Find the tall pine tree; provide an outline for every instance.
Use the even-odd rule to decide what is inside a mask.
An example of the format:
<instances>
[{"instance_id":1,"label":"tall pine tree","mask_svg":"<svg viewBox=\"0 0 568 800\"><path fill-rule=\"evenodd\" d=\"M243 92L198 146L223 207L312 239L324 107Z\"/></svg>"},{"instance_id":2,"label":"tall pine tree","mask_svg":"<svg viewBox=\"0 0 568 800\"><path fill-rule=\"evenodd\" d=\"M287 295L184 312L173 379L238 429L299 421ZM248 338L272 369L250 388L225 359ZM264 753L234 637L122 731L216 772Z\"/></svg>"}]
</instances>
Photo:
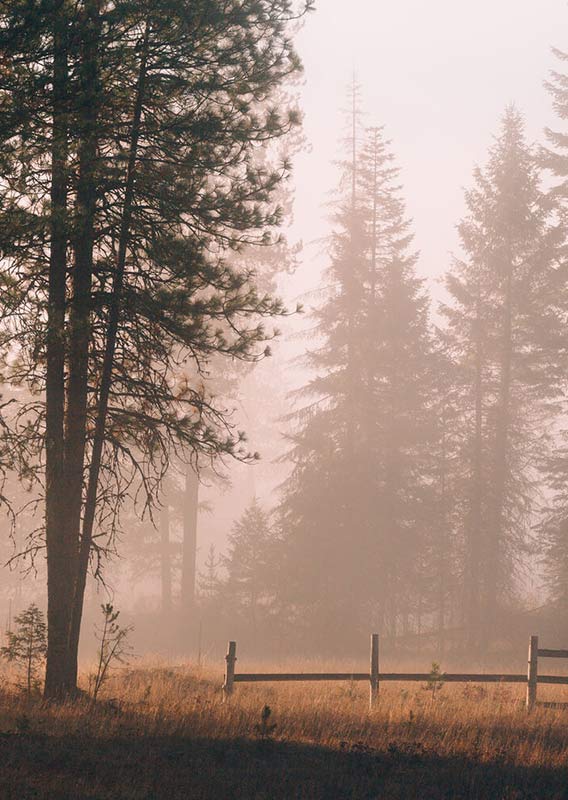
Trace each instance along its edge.
<instances>
[{"instance_id":1,"label":"tall pine tree","mask_svg":"<svg viewBox=\"0 0 568 800\"><path fill-rule=\"evenodd\" d=\"M568 434L561 424L559 429L554 451L547 463L546 474L549 498L538 529L541 536L541 545L544 556L547 584L552 600L563 621L568 603L568 494L566 490L568 483ZM547 145L541 152L541 164L552 176L551 201L555 203L559 220L565 231L568 230L568 137L565 131L546 128ZM546 85L552 99L554 109L560 121L565 124L568 119L568 77L565 70L554 70ZM566 287L566 269L559 272L558 291L558 300L562 302ZM558 339L556 344L565 361L568 336ZM558 50L553 51L563 66L568 60L568 54ZM565 331L568 315L564 311L563 322ZM563 407L564 414L566 408L564 402Z\"/></svg>"},{"instance_id":2,"label":"tall pine tree","mask_svg":"<svg viewBox=\"0 0 568 800\"><path fill-rule=\"evenodd\" d=\"M559 346L563 336L563 315L559 307L564 271L559 257L564 234L551 216L550 198L542 191L535 151L526 143L522 118L514 107L508 107L485 169L475 169L473 188L466 195L468 213L459 228L465 259L456 263L446 282L453 304L445 307L449 336L462 384L462 461L467 467L463 523L465 539L464 584L464 614L471 644L479 645L480 639L495 633L499 608L514 592L516 569L524 551L532 511L537 470L546 450L548 426L556 406L562 374Z\"/></svg>"},{"instance_id":3,"label":"tall pine tree","mask_svg":"<svg viewBox=\"0 0 568 800\"><path fill-rule=\"evenodd\" d=\"M398 174L381 128L367 131L361 149L355 112L349 159L344 165L329 244L330 263L326 273L327 294L323 305L314 313L320 345L309 352L306 362L314 375L300 394L311 401L292 417L297 429L290 437L293 469L284 489L281 510L284 574L288 576L284 590L291 613L313 641L327 642L338 627L346 639L374 626L395 634L417 608L417 576L424 556L423 521L431 494L424 468L427 449L431 346L428 323L428 302L421 282L415 274L416 255L410 250L412 237L399 193Z\"/></svg>"},{"instance_id":4,"label":"tall pine tree","mask_svg":"<svg viewBox=\"0 0 568 800\"><path fill-rule=\"evenodd\" d=\"M50 4L11 0L0 11L0 40L3 62L1 138L4 170L0 208L3 304L2 350L13 358L9 378L27 384L37 396L15 415L22 449L45 486L49 643L45 692L51 698L75 690L78 644L87 569L101 530L113 530L120 506L139 479L151 502L174 448L189 462L196 452L208 457L240 451L239 437L232 434L224 411L204 389L200 374L213 354L256 360L267 335L259 318L281 312L281 304L256 287L255 270L231 263L231 255L250 244L266 244L282 216L272 194L289 171L288 163L259 163L257 151L297 126L298 114L275 108L275 92L301 68L288 34L296 14L293 2L188 2L181 0L147 3L56 0Z\"/></svg>"}]
</instances>

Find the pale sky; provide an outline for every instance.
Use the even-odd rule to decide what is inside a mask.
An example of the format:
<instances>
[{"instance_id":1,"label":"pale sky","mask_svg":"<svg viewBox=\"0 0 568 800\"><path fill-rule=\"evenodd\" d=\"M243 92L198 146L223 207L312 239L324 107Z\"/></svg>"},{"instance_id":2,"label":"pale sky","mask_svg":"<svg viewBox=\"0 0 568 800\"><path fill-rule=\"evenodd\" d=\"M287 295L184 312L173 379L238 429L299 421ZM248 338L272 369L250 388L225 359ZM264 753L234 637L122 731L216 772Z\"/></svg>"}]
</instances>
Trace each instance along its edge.
<instances>
[{"instance_id":1,"label":"pale sky","mask_svg":"<svg viewBox=\"0 0 568 800\"><path fill-rule=\"evenodd\" d=\"M337 175L330 163L337 155L342 126L340 109L345 106L345 88L355 68L361 87L368 124L384 124L401 168L409 215L414 219L417 248L421 250L420 273L434 277L444 272L449 262L449 252L457 247L455 225L463 211L463 188L469 185L474 164L483 162L505 106L514 101L525 116L530 140L541 139L543 126L556 123L543 82L556 63L550 47L568 48L568 2L561 0L398 0L388 3L377 0L316 0L317 6L296 41L306 69L301 99L305 116L305 132L312 150L297 158L295 166L296 197L294 235L308 242L327 233L324 203ZM295 284L298 290L316 283L319 271L315 247L306 246Z\"/></svg>"}]
</instances>

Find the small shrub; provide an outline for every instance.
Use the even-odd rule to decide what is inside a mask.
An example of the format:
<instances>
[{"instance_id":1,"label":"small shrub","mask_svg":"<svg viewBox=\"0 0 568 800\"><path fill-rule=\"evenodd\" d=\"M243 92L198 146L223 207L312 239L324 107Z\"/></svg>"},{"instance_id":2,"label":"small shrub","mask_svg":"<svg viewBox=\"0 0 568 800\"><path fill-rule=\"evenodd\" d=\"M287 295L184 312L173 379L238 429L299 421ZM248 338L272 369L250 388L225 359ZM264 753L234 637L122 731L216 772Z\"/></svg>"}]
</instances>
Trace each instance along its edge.
<instances>
[{"instance_id":1,"label":"small shrub","mask_svg":"<svg viewBox=\"0 0 568 800\"><path fill-rule=\"evenodd\" d=\"M437 662L432 662L431 670L426 683L422 688L427 691L431 692L432 701L434 700L437 693L443 688L445 679L444 675L441 671L440 666Z\"/></svg>"},{"instance_id":2,"label":"small shrub","mask_svg":"<svg viewBox=\"0 0 568 800\"><path fill-rule=\"evenodd\" d=\"M262 741L267 741L271 739L274 734L277 724L270 721L272 710L268 705L265 705L261 713L261 722L255 726L255 732Z\"/></svg>"},{"instance_id":3,"label":"small shrub","mask_svg":"<svg viewBox=\"0 0 568 800\"><path fill-rule=\"evenodd\" d=\"M93 704L97 701L100 690L108 678L111 667L114 663L127 663L127 659L132 653L127 641L128 636L133 630L133 626L121 627L118 621L120 611L115 611L113 605L109 603L101 606L103 617L103 622L101 627L97 629L97 637L99 641L99 649L96 673L90 678Z\"/></svg>"}]
</instances>

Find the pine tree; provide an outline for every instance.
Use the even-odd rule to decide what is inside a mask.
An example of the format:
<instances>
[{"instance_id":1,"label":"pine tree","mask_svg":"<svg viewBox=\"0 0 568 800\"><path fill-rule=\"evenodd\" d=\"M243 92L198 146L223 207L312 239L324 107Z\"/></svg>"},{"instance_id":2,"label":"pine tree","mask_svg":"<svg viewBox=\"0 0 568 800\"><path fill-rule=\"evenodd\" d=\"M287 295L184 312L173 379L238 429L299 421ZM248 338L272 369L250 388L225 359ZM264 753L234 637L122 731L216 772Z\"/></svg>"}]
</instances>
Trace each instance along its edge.
<instances>
[{"instance_id":1,"label":"pine tree","mask_svg":"<svg viewBox=\"0 0 568 800\"><path fill-rule=\"evenodd\" d=\"M228 538L228 550L222 561L227 574L221 590L230 610L244 620L254 640L269 615L274 588L270 578L269 566L274 538L269 516L255 498L235 524ZM210 561L209 570L214 566Z\"/></svg>"},{"instance_id":2,"label":"pine tree","mask_svg":"<svg viewBox=\"0 0 568 800\"><path fill-rule=\"evenodd\" d=\"M548 147L543 148L540 154L540 162L542 166L551 172L555 179L555 185L551 194L562 201L561 209L564 214L566 210L565 204L568 199L568 144L565 133L548 128L544 131L548 142ZM568 79L565 73L556 70L551 72L550 78L545 85L552 99L553 107L559 119L563 122L568 119ZM568 54L557 49L553 49L554 54L563 65L568 60Z\"/></svg>"},{"instance_id":3,"label":"pine tree","mask_svg":"<svg viewBox=\"0 0 568 800\"><path fill-rule=\"evenodd\" d=\"M568 463L568 448L566 444L567 436L565 430L561 435L560 444L556 446L554 454L548 459L545 474L547 488L551 496L543 511L543 515L537 528L541 549L544 556L545 577L550 601L557 616L562 622L562 630L565 626L564 620L568 606L568 493L567 489Z\"/></svg>"},{"instance_id":4,"label":"pine tree","mask_svg":"<svg viewBox=\"0 0 568 800\"><path fill-rule=\"evenodd\" d=\"M415 275L416 256L410 249L412 237L399 192L398 173L381 129L371 129L360 154L353 145L351 161L343 165L342 193L336 207L329 250L330 262L326 277L329 290L324 303L314 314L321 346L309 352L307 363L315 375L301 393L312 401L294 417L298 430L291 437L292 474L286 484L281 508L281 523L284 534L284 573L290 580L283 590L291 611L309 631L312 642L315 629L324 643L337 628L356 636L376 625L392 634L417 610L416 579L424 556L423 525L432 496L424 468L427 449L431 343L428 322L428 302L421 282ZM359 138L356 124L352 141Z\"/></svg>"},{"instance_id":5,"label":"pine tree","mask_svg":"<svg viewBox=\"0 0 568 800\"><path fill-rule=\"evenodd\" d=\"M546 572L547 584L551 598L558 612L564 615L568 602L568 497L566 493L568 474L567 433L559 426L553 452L547 462L545 472L546 484L550 497L543 510L543 516L538 527ZM541 165L552 174L554 184L550 192L550 199L556 206L561 225L566 229L568 209L568 150L565 132L545 129L548 145L541 153ZM564 71L553 71L546 85L552 99L554 109L560 121L565 122L568 118L568 80ZM560 279L557 283L558 300L562 301L566 288L566 270L559 270ZM565 359L566 344L562 337L554 343ZM562 51L554 50L556 56L563 65L568 59L568 55Z\"/></svg>"},{"instance_id":6,"label":"pine tree","mask_svg":"<svg viewBox=\"0 0 568 800\"><path fill-rule=\"evenodd\" d=\"M382 129L369 130L367 143L362 153L360 177L362 199L365 205L369 240L370 284L368 290L369 351L366 360L371 383L367 396L372 402L369 431L374 452L377 483L376 511L381 552L378 558L384 567L385 582L383 599L382 626L395 635L398 615L406 627L410 615L418 612L423 600L427 535L433 512L434 495L431 489L431 467L429 455L434 434L433 397L433 344L428 320L429 300L422 281L415 273L417 254L411 251L412 235L400 194L399 175Z\"/></svg>"},{"instance_id":7,"label":"pine tree","mask_svg":"<svg viewBox=\"0 0 568 800\"><path fill-rule=\"evenodd\" d=\"M219 594L221 580L219 574L220 559L217 555L215 545L211 544L209 548L207 557L204 564L204 570L200 573L198 578L199 594L201 600L207 602L214 600Z\"/></svg>"},{"instance_id":8,"label":"pine tree","mask_svg":"<svg viewBox=\"0 0 568 800\"><path fill-rule=\"evenodd\" d=\"M25 677L24 687L29 697L39 684L38 671L45 658L47 650L46 633L46 626L43 613L33 602L29 607L15 618L15 630L7 633L7 644L0 649L0 655L9 661L14 663L23 669Z\"/></svg>"},{"instance_id":9,"label":"pine tree","mask_svg":"<svg viewBox=\"0 0 568 800\"><path fill-rule=\"evenodd\" d=\"M280 589L291 610L310 631L325 641L329 633L353 618L353 612L362 602L359 593L364 581L359 573L369 561L369 532L362 518L359 491L364 496L364 480L370 480L369 464L365 462L365 446L363 389L365 339L363 335L365 282L368 272L366 259L367 239L364 213L357 200L357 117L354 109L351 145L352 159L343 165L340 197L332 220L334 228L329 240L330 265L325 276L327 290L325 303L313 313L321 346L309 352L306 363L314 376L300 394L310 399L310 404L291 419L299 430L290 436L291 446L289 457L293 465L291 476L286 483L281 508L281 525L285 537L284 574L289 577Z\"/></svg>"},{"instance_id":10,"label":"pine tree","mask_svg":"<svg viewBox=\"0 0 568 800\"><path fill-rule=\"evenodd\" d=\"M3 259L4 351L17 342L18 357L9 377L45 394L45 405L35 399L16 415L22 446L41 478L45 448L49 647L46 692L49 697L72 691L76 681L78 644L88 560L99 545L96 529L114 531L118 510L138 479L152 503L173 447L214 457L218 453L247 454L223 413L204 389L200 374L213 353L252 361L261 356L263 342L271 336L259 320L282 311L281 303L256 288L254 271L230 264L230 255L250 244L266 245L282 216L271 195L290 170L288 164L257 163L256 151L296 127L298 113L273 107L274 92L300 69L287 31L296 13L289 0L219 3L166 0L162 4L101 3L89 0L74 5L62 0L47 5L12 0L2 8L0 42L5 63L0 129L5 180L0 212L0 245Z\"/></svg>"},{"instance_id":11,"label":"pine tree","mask_svg":"<svg viewBox=\"0 0 568 800\"><path fill-rule=\"evenodd\" d=\"M563 269L557 265L563 234L551 221L550 201L541 190L535 152L525 141L522 117L513 107L508 107L486 167L474 172L474 188L466 194L468 214L459 227L465 261L457 262L446 283L454 305L444 307L451 345L462 382L463 458L468 474L464 483L465 583L464 611L471 642L478 645L480 634L494 628L499 606L513 592L516 566L525 546L538 466L547 442L547 426L555 409L561 377L562 314L558 306Z\"/></svg>"}]
</instances>

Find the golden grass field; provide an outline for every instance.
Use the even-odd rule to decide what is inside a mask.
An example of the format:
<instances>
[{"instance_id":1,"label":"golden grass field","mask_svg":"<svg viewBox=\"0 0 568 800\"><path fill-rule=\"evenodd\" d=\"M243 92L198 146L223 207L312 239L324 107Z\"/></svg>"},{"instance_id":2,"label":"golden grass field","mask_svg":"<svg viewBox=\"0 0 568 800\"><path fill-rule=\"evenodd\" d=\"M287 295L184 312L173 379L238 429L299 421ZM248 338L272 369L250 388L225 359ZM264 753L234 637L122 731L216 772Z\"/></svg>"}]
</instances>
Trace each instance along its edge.
<instances>
[{"instance_id":1,"label":"golden grass field","mask_svg":"<svg viewBox=\"0 0 568 800\"><path fill-rule=\"evenodd\" d=\"M202 800L309 800L362 799L423 800L485 798L493 800L568 800L568 711L538 708L528 715L523 706L524 686L445 685L434 697L419 684L386 684L381 687L378 709L369 713L366 683L238 684L229 703L222 704L220 671L141 664L115 672L94 709L87 700L51 707L38 699L30 701L14 692L5 676L0 697L0 796L2 800L35 798L58 800L62 798ZM264 705L271 706L270 723L277 725L271 735L263 739L257 728ZM564 687L539 687L540 699L568 700ZM295 669L309 671L313 665L296 665Z\"/></svg>"}]
</instances>

